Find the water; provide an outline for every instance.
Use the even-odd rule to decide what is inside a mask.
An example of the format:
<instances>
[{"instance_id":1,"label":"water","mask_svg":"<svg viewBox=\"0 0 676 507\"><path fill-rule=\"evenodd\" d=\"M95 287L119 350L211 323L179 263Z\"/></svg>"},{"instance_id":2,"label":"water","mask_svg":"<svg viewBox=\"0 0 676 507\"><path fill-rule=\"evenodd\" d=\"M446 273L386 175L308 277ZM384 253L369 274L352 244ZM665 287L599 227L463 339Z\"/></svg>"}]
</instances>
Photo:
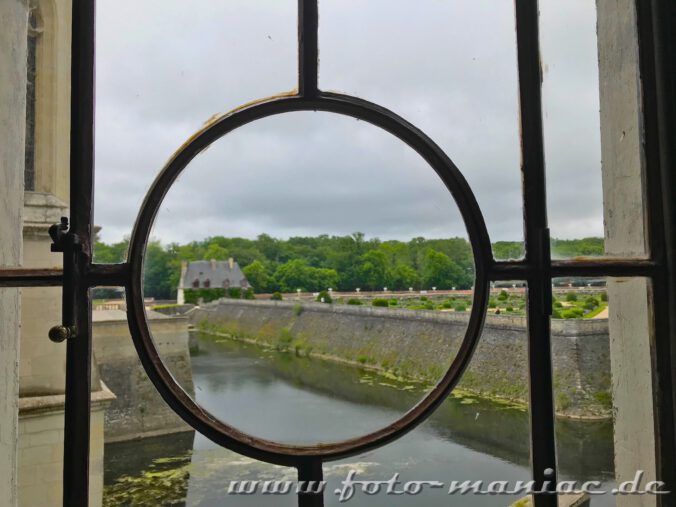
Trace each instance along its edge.
<instances>
[{"instance_id":1,"label":"water","mask_svg":"<svg viewBox=\"0 0 676 507\"><path fill-rule=\"evenodd\" d=\"M356 368L202 335L199 352L192 359L197 400L225 421L249 433L283 442L302 443L341 439L376 429L396 419L422 396L423 386L393 380ZM396 442L372 452L325 465L326 504L387 507L422 505L430 507L457 505L472 507L507 506L520 496L470 495L447 495L447 488L425 488L418 496L357 493L347 504L342 504L335 493L350 470L356 470L356 479L388 480L398 472L401 490L407 481L441 481L447 486L452 481L511 481L529 481L528 414L516 408L465 397L449 398L427 422ZM297 504L294 495L258 495L251 497L226 493L231 480L295 479L295 471L249 460L219 447L198 434L186 433L106 446L105 464L106 505L247 506L292 506ZM559 469L563 480L600 481L604 489L613 488L612 427L609 422L558 421ZM592 499L592 507L614 506L612 497L598 497Z\"/></svg>"}]
</instances>

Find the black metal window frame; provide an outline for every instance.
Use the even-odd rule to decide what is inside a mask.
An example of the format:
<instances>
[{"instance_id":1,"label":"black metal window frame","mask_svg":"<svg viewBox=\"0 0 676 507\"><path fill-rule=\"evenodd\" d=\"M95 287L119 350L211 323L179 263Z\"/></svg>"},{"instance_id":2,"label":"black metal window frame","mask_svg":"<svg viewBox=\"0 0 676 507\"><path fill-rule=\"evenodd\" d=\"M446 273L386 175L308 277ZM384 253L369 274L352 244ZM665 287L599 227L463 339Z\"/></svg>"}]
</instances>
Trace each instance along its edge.
<instances>
[{"instance_id":1,"label":"black metal window frame","mask_svg":"<svg viewBox=\"0 0 676 507\"><path fill-rule=\"evenodd\" d=\"M535 507L552 507L558 504L554 490L557 476L550 336L552 281L553 277L648 277L653 294L653 349L657 476L672 492L676 486L676 449L674 429L674 390L676 334L676 225L674 168L676 145L675 41L676 8L671 0L635 0L642 89L643 139L646 214L650 255L646 258L600 258L551 260L547 215L542 118L538 0L515 0L520 107L525 258L517 261L495 261L482 217L470 188L450 159L423 133L389 110L354 97L324 92L318 88L318 0L298 0L299 78L297 91L238 109L204 128L163 169L147 195L134 228L128 260L120 265L92 263L93 228L95 0L73 0L71 99L70 219L52 227L53 251L63 252L63 270L0 269L0 287L63 286L63 323L50 331L51 340L66 341L67 353L63 488L63 506L88 505L91 367L91 288L98 286L125 286L132 337L147 373L167 403L193 427L221 445L262 460L297 467L300 480L322 480L322 463L368 450L397 439L430 415L456 384L468 363L482 329L490 281L521 280L527 283L528 355L530 390L531 467L535 488L548 492L535 496ZM322 110L364 119L392 133L420 153L439 174L459 206L472 243L476 268L474 303L468 331L457 358L432 393L396 423L372 434L345 442L293 447L253 438L213 419L170 380L148 332L143 306L142 275L145 248L154 216L171 184L200 149L238 127L262 117L297 110ZM322 494L299 494L300 506L323 506ZM656 498L661 507L676 505L672 495Z\"/></svg>"}]
</instances>

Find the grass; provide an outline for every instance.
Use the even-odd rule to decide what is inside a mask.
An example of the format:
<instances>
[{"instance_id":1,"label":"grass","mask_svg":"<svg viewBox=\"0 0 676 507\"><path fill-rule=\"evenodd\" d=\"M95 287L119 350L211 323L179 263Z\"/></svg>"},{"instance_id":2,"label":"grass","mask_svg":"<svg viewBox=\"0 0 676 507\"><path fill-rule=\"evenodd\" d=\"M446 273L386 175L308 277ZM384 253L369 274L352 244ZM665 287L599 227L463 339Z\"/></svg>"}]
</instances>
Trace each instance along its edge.
<instances>
[{"instance_id":1,"label":"grass","mask_svg":"<svg viewBox=\"0 0 676 507\"><path fill-rule=\"evenodd\" d=\"M596 316L602 312L607 308L607 304L601 303L598 307L584 315L583 318L588 319L596 317Z\"/></svg>"},{"instance_id":2,"label":"grass","mask_svg":"<svg viewBox=\"0 0 676 507\"><path fill-rule=\"evenodd\" d=\"M455 312L462 313L471 311L472 297L467 295L458 295L454 296L429 294L417 296L384 299L376 297L353 298L343 301L339 301L340 304L377 306L397 309L418 310L431 310L443 312ZM584 319L594 318L607 307L607 302L603 301L603 293L594 293L590 294L586 292L575 293L568 292L556 292L553 303L553 318L560 319ZM494 314L498 309L502 315L516 316L526 316L526 300L524 295L505 291L501 294L493 294L490 298L488 306L488 314ZM589 303L592 298L595 300L593 308L590 309Z\"/></svg>"},{"instance_id":3,"label":"grass","mask_svg":"<svg viewBox=\"0 0 676 507\"><path fill-rule=\"evenodd\" d=\"M168 309L180 307L184 305L176 304L164 304L160 305L156 305L152 307L153 310L166 309Z\"/></svg>"}]
</instances>

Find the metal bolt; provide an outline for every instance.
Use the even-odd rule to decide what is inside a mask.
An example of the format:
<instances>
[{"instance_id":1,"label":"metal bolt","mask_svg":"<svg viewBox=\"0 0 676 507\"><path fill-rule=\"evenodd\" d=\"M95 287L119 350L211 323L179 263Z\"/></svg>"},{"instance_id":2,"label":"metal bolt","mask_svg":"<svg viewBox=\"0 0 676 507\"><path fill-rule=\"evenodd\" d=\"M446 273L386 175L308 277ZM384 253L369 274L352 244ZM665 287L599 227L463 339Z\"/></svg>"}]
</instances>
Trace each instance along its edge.
<instances>
[{"instance_id":1,"label":"metal bolt","mask_svg":"<svg viewBox=\"0 0 676 507\"><path fill-rule=\"evenodd\" d=\"M52 327L49 331L48 335L50 340L56 343L61 343L67 339L75 336L74 328L68 327L62 325L58 325Z\"/></svg>"}]
</instances>

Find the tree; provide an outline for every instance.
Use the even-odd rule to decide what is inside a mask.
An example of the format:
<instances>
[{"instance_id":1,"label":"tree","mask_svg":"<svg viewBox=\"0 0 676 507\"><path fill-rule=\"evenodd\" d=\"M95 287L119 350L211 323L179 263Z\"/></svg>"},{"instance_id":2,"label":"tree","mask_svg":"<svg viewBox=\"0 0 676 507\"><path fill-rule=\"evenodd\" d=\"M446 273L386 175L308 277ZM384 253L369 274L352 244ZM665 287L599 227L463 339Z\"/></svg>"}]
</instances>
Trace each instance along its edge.
<instances>
[{"instance_id":1,"label":"tree","mask_svg":"<svg viewBox=\"0 0 676 507\"><path fill-rule=\"evenodd\" d=\"M501 241L495 243L492 245L493 249L494 257L501 260L514 259L522 258L524 254L524 246L523 242L511 241Z\"/></svg>"},{"instance_id":2,"label":"tree","mask_svg":"<svg viewBox=\"0 0 676 507\"><path fill-rule=\"evenodd\" d=\"M424 287L437 287L447 289L455 286L461 288L465 288L472 284L470 275L461 268L446 255L430 248L426 250L423 258L422 273L422 282Z\"/></svg>"},{"instance_id":3,"label":"tree","mask_svg":"<svg viewBox=\"0 0 676 507\"><path fill-rule=\"evenodd\" d=\"M371 290L379 290L388 285L389 281L389 277L387 257L381 250L371 250L360 257L361 264L358 271L362 286Z\"/></svg>"},{"instance_id":4,"label":"tree","mask_svg":"<svg viewBox=\"0 0 676 507\"><path fill-rule=\"evenodd\" d=\"M350 235L338 236L293 237L283 241L262 233L255 239L215 236L181 245L174 243L164 246L155 241L149 247L146 262L147 277L146 294L161 298L173 293L179 281L182 260L187 261L234 258L239 264L252 285L260 292L307 290L320 291L330 287L341 290L353 290L358 287L380 290L384 287L405 291L409 287L470 288L473 278L473 257L471 245L462 237L436 239L414 238L407 242L392 240L381 241L377 238L367 239L363 233L357 232ZM603 252L603 238L585 238L578 240L552 240L552 251L558 256L596 255ZM93 260L100 263L116 263L125 261L128 239L111 244L96 241ZM523 241L502 241L493 244L494 255L500 259L521 257L523 253Z\"/></svg>"},{"instance_id":5,"label":"tree","mask_svg":"<svg viewBox=\"0 0 676 507\"><path fill-rule=\"evenodd\" d=\"M298 289L305 290L311 290L308 286L308 281L305 270L306 268L305 262L299 259L295 259L287 262L279 266L276 270L273 276L276 287L283 292L292 292Z\"/></svg>"},{"instance_id":6,"label":"tree","mask_svg":"<svg viewBox=\"0 0 676 507\"><path fill-rule=\"evenodd\" d=\"M299 259L294 259L278 267L273 277L274 281L282 292L293 292L299 289L306 291L318 291L330 288L335 287L338 280L338 274L334 269L316 268L309 266L303 261Z\"/></svg>"},{"instance_id":7,"label":"tree","mask_svg":"<svg viewBox=\"0 0 676 507\"><path fill-rule=\"evenodd\" d=\"M158 299L170 299L175 297L177 286L171 284L172 274L172 266L170 254L164 249L159 241L150 241L147 247L144 266L144 296L149 296Z\"/></svg>"},{"instance_id":8,"label":"tree","mask_svg":"<svg viewBox=\"0 0 676 507\"><path fill-rule=\"evenodd\" d=\"M281 252L280 241L272 237L267 234L261 234L257 236L256 244L258 248L265 258L279 263L279 259Z\"/></svg>"},{"instance_id":9,"label":"tree","mask_svg":"<svg viewBox=\"0 0 676 507\"><path fill-rule=\"evenodd\" d=\"M98 263L119 263L124 262L128 248L129 240L130 239L126 238L123 241L110 245L97 241L95 244L93 253L94 255L94 261Z\"/></svg>"},{"instance_id":10,"label":"tree","mask_svg":"<svg viewBox=\"0 0 676 507\"><path fill-rule=\"evenodd\" d=\"M215 243L210 243L207 247L204 253L204 260L227 260L230 256L228 250L219 245Z\"/></svg>"},{"instance_id":11,"label":"tree","mask_svg":"<svg viewBox=\"0 0 676 507\"><path fill-rule=\"evenodd\" d=\"M419 278L417 272L409 266L405 264L397 264L391 271L391 285L394 290L406 290L411 287L415 288L419 288Z\"/></svg>"},{"instance_id":12,"label":"tree","mask_svg":"<svg viewBox=\"0 0 676 507\"><path fill-rule=\"evenodd\" d=\"M250 285L252 285L258 293L264 293L269 291L271 278L269 273L264 263L256 259L242 270Z\"/></svg>"}]
</instances>

